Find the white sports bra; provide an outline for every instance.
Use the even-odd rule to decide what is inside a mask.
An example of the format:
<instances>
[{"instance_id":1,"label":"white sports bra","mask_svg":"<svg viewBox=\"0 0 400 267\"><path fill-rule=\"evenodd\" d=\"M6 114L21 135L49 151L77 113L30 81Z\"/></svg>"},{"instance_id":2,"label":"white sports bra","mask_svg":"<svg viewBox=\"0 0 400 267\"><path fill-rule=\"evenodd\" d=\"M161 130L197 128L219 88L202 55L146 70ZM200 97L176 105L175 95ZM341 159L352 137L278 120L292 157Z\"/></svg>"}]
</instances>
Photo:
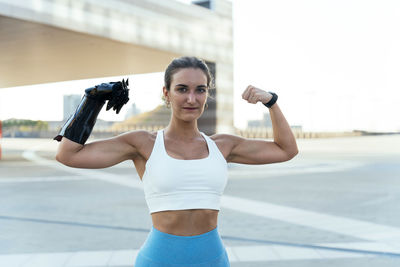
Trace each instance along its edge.
<instances>
[{"instance_id":1,"label":"white sports bra","mask_svg":"<svg viewBox=\"0 0 400 267\"><path fill-rule=\"evenodd\" d=\"M150 213L161 211L170 210L201 209L209 209L220 210L220 198L224 190L227 183L228 174L227 163L224 157L213 140L201 132L207 143L209 154L207 158L189 160L175 159L168 155L165 149L164 140L164 129L158 131L152 152L146 163L146 167L142 179L145 197Z\"/></svg>"}]
</instances>

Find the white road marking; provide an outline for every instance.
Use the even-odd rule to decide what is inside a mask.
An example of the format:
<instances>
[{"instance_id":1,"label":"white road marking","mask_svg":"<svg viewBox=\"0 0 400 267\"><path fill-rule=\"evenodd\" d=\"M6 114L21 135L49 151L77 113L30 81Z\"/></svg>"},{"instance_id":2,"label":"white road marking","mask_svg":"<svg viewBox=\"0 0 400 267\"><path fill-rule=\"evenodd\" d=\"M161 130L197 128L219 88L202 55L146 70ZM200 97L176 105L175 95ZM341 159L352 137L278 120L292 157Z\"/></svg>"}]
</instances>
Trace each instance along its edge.
<instances>
[{"instance_id":1,"label":"white road marking","mask_svg":"<svg viewBox=\"0 0 400 267\"><path fill-rule=\"evenodd\" d=\"M329 247L345 249L358 250L372 251L386 253L394 253L399 254L399 258L400 256L400 241L396 241L398 242L389 242L385 243L379 242L358 242L336 243L319 243L315 245L326 247Z\"/></svg>"},{"instance_id":2,"label":"white road marking","mask_svg":"<svg viewBox=\"0 0 400 267\"><path fill-rule=\"evenodd\" d=\"M266 179L264 178L276 177L286 175L304 174L311 173L325 173L343 171L364 166L365 164L361 162L351 161L335 161L331 160L319 161L315 160L312 162L303 162L305 161L290 162L290 164L286 164L282 165L278 164L272 165L248 165L236 164L228 163L232 166L229 170L229 178L236 178L243 179L243 177L260 178Z\"/></svg>"},{"instance_id":3,"label":"white road marking","mask_svg":"<svg viewBox=\"0 0 400 267\"><path fill-rule=\"evenodd\" d=\"M74 174L78 176L82 176L86 177L90 179L95 179L100 180L133 188L142 190L143 188L142 182L141 182L139 177L136 172L133 172L132 175L118 175L110 173L107 173L103 171L99 171L94 169L84 169L72 168L61 164L51 160L46 159L37 155L35 152L35 148L23 152L22 156L28 160L33 161L39 164L48 166L70 173Z\"/></svg>"},{"instance_id":4,"label":"white road marking","mask_svg":"<svg viewBox=\"0 0 400 267\"><path fill-rule=\"evenodd\" d=\"M69 181L88 180L93 179L95 179L87 176L45 176L43 177L5 177L0 178L0 184L3 183L22 183L41 182L50 182Z\"/></svg>"},{"instance_id":5,"label":"white road marking","mask_svg":"<svg viewBox=\"0 0 400 267\"><path fill-rule=\"evenodd\" d=\"M374 241L396 241L400 240L400 229L397 228L364 221L326 214L273 204L231 196L223 195L221 202L221 206L225 208L267 218L271 218L291 223L305 226L355 237L362 239Z\"/></svg>"}]
</instances>

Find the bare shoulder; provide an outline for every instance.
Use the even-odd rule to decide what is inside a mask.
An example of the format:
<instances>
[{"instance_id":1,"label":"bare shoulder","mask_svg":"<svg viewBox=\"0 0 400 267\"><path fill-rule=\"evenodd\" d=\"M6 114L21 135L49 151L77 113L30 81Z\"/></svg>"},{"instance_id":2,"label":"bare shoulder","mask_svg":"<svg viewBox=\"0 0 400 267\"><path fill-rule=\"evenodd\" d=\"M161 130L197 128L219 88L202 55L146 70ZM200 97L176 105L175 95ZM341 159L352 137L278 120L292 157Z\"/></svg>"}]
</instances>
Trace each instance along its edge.
<instances>
[{"instance_id":1,"label":"bare shoulder","mask_svg":"<svg viewBox=\"0 0 400 267\"><path fill-rule=\"evenodd\" d=\"M242 137L234 135L228 134L215 134L209 137L214 141L221 152L224 156L227 161L228 161L232 151L235 146L240 143L243 139Z\"/></svg>"},{"instance_id":2,"label":"bare shoulder","mask_svg":"<svg viewBox=\"0 0 400 267\"><path fill-rule=\"evenodd\" d=\"M146 146L152 143L154 143L158 132L154 131L136 130L125 133L120 136L125 139L125 141L134 146L138 148L142 146Z\"/></svg>"},{"instance_id":3,"label":"bare shoulder","mask_svg":"<svg viewBox=\"0 0 400 267\"><path fill-rule=\"evenodd\" d=\"M135 151L135 156L132 158L140 158L147 159L151 153L152 150L156 139L157 133L157 131L156 131L134 130L121 135L125 140L124 142L128 143L130 146L134 147Z\"/></svg>"},{"instance_id":4,"label":"bare shoulder","mask_svg":"<svg viewBox=\"0 0 400 267\"><path fill-rule=\"evenodd\" d=\"M228 134L215 134L209 137L213 140L213 141L222 145L229 145L234 146L239 143L241 143L239 142L245 139L239 136Z\"/></svg>"}]
</instances>

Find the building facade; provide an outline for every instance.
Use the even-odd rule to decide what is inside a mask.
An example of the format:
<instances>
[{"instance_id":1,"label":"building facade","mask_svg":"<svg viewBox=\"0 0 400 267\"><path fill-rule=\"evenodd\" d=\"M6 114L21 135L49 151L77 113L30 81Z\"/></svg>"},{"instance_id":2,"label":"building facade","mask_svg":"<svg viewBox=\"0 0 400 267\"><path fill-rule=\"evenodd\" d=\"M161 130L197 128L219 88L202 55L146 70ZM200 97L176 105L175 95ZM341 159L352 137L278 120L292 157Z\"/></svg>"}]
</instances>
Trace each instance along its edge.
<instances>
[{"instance_id":1,"label":"building facade","mask_svg":"<svg viewBox=\"0 0 400 267\"><path fill-rule=\"evenodd\" d=\"M215 103L211 103L199 124L208 135L217 132L233 133L233 45L232 4L229 0L197 1L194 5L171 0L100 0L96 1L86 0L66 0L62 1L40 0L0 0L0 51L8 51L0 59L0 72L2 76L0 88L41 83L164 71L165 67L173 58L185 55L197 56L207 61L215 73Z\"/></svg>"}]
</instances>

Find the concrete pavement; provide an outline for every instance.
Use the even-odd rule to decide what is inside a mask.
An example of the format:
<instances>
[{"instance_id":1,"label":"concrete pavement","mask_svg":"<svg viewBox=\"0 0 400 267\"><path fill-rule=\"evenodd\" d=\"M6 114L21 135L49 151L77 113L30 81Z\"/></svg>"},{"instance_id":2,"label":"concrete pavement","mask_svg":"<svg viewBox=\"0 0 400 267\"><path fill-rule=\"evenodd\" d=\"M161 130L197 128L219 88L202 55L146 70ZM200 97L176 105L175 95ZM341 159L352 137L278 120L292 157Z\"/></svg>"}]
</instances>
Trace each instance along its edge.
<instances>
[{"instance_id":1,"label":"concrete pavement","mask_svg":"<svg viewBox=\"0 0 400 267\"><path fill-rule=\"evenodd\" d=\"M396 144L400 144L400 136L362 137L307 140L298 140L300 154L290 162L259 166L231 164L229 180L222 202L219 220L219 229L233 266L383 266L399 266L400 259L400 150ZM0 262L12 266L132 266L137 252L146 237L151 225L140 181L131 162L125 162L110 168L98 170L84 170L65 167L53 160L57 142L49 140L30 139L2 139L3 157L0 166Z\"/></svg>"}]
</instances>

